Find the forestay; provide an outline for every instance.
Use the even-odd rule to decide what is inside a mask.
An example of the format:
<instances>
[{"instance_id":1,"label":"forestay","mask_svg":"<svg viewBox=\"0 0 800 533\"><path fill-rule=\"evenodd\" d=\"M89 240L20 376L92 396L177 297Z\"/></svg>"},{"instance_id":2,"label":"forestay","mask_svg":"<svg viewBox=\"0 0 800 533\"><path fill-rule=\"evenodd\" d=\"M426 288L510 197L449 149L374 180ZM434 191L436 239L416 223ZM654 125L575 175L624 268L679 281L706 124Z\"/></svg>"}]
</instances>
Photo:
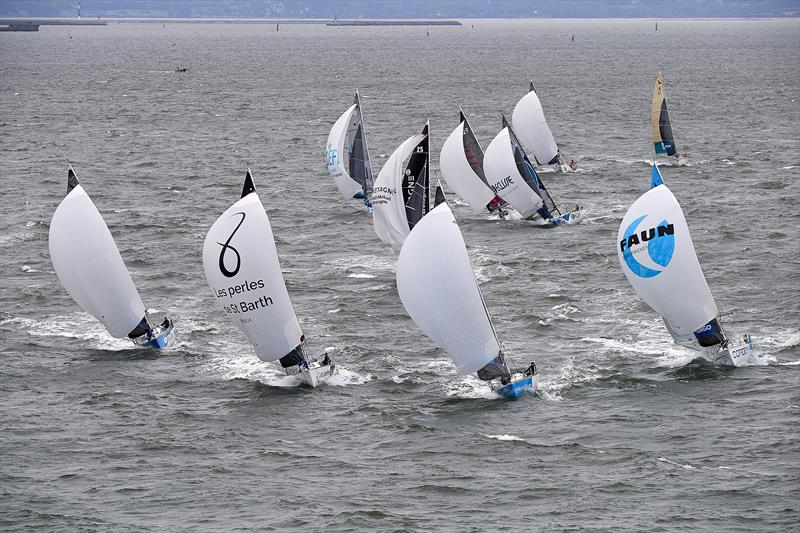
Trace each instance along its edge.
<instances>
[{"instance_id":1,"label":"forestay","mask_svg":"<svg viewBox=\"0 0 800 533\"><path fill-rule=\"evenodd\" d=\"M689 230L679 203L668 188L662 184L651 189L634 202L624 217L618 233L617 248L621 268L631 284L643 300L663 318L671 334L676 338L684 338L716 317L718 312L697 258Z\"/></svg>"},{"instance_id":2,"label":"forestay","mask_svg":"<svg viewBox=\"0 0 800 533\"><path fill-rule=\"evenodd\" d=\"M481 212L486 209L486 205L494 199L495 195L487 184L483 169L484 154L466 119L462 113L462 121L445 141L440 154L440 169L443 177L451 189L461 198L469 203L471 209L477 213Z\"/></svg>"},{"instance_id":3,"label":"forestay","mask_svg":"<svg viewBox=\"0 0 800 533\"><path fill-rule=\"evenodd\" d=\"M443 202L421 220L407 238L399 254L396 275L399 296L410 317L435 344L449 353L455 363L459 374L464 375L476 372L499 354L500 348L473 272L462 235L449 207Z\"/></svg>"},{"instance_id":4,"label":"forestay","mask_svg":"<svg viewBox=\"0 0 800 533\"><path fill-rule=\"evenodd\" d=\"M544 115L543 109L539 98L536 93L532 81L528 92L516 105L512 113L512 120L513 128L526 148L533 154L537 164L555 164L560 162L558 148Z\"/></svg>"},{"instance_id":5,"label":"forestay","mask_svg":"<svg viewBox=\"0 0 800 533\"><path fill-rule=\"evenodd\" d=\"M409 190L409 185L415 185L415 181L409 181L406 171L411 175L415 169L411 170L412 162L406 165L406 161L416 152L423 153L424 149L423 143L427 138L427 134L423 133L411 136L394 151L384 165L377 177L373 191L372 202L374 207L373 218L374 226L377 236L384 242L390 245L395 251L399 251L410 230L406 204L413 193L413 189Z\"/></svg>"},{"instance_id":6,"label":"forestay","mask_svg":"<svg viewBox=\"0 0 800 533\"><path fill-rule=\"evenodd\" d=\"M216 302L246 335L252 344L256 354L263 361L274 361L286 355L303 341L302 332L287 290L280 266L269 219L258 195L254 190L248 173L242 198L225 211L212 225L205 239L203 250L203 263L206 277Z\"/></svg>"},{"instance_id":7,"label":"forestay","mask_svg":"<svg viewBox=\"0 0 800 533\"><path fill-rule=\"evenodd\" d=\"M145 315L145 308L111 234L95 205L79 183L75 185L58 206L50 223L49 236L49 248L51 260L56 274L67 291L80 307L100 321L112 336L122 338L135 329Z\"/></svg>"},{"instance_id":8,"label":"forestay","mask_svg":"<svg viewBox=\"0 0 800 533\"><path fill-rule=\"evenodd\" d=\"M532 217L542 206L542 201L520 173L512 144L508 127L504 127L487 147L484 158L484 169L488 182L497 195L510 204L526 219Z\"/></svg>"},{"instance_id":9,"label":"forestay","mask_svg":"<svg viewBox=\"0 0 800 533\"><path fill-rule=\"evenodd\" d=\"M651 126L655 152L658 154L666 154L670 156L676 155L677 151L675 144L663 87L663 81L660 72L657 76L653 92L651 115Z\"/></svg>"}]
</instances>

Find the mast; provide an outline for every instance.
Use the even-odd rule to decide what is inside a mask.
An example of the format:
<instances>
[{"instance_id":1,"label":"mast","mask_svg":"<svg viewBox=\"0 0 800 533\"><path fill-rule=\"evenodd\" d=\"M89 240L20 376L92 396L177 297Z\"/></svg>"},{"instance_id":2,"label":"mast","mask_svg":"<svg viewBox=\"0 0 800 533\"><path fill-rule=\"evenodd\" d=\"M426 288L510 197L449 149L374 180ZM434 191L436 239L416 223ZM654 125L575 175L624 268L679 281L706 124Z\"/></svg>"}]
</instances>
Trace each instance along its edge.
<instances>
[{"instance_id":1,"label":"mast","mask_svg":"<svg viewBox=\"0 0 800 533\"><path fill-rule=\"evenodd\" d=\"M429 126L430 120L428 119L422 133L426 135L426 145L427 149L425 155L425 179L424 183L425 189L424 211L423 216L430 211L430 145Z\"/></svg>"}]
</instances>

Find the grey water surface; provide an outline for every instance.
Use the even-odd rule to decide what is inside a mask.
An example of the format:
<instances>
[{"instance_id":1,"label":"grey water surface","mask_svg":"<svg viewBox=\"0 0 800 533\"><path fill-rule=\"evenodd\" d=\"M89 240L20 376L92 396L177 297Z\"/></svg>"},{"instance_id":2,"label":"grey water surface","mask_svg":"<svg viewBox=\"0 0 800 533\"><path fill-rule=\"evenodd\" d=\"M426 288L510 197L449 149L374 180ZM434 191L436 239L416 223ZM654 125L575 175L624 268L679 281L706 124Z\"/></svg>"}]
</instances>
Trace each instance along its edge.
<instances>
[{"instance_id":1,"label":"grey water surface","mask_svg":"<svg viewBox=\"0 0 800 533\"><path fill-rule=\"evenodd\" d=\"M38 33L0 33L0 358L0 524L5 531L687 531L791 531L800 528L800 253L799 173L800 24L795 20L662 20L656 33L652 21L467 21L460 27L352 27L197 24L115 24L99 27L42 27ZM329 129L360 88L375 173L393 150L430 118L434 163L463 106L484 149L527 88L533 78L554 134L566 156L579 161L579 174L541 174L558 203L587 205L591 213L581 225L548 231L474 214L452 194L450 198L490 312L513 363L522 367L535 358L544 383L539 394L515 401L500 400L475 378L458 378L451 362L407 317L395 289L394 254L377 239L363 207L341 200L325 168L324 149ZM737 369L716 368L693 351L674 345L659 318L638 299L618 266L615 237L625 211L649 182L651 91L657 72L662 72L677 144L689 164L662 166L664 179L683 206L705 275L729 330L751 333L763 364ZM290 295L313 348L338 347L341 373L317 391L301 387L255 357L242 333L217 309L203 275L200 249L208 226L239 196L247 162L270 216ZM47 245L49 220L66 190L67 159L104 216L146 305L175 319L177 344L165 352L140 349L110 336L72 301L53 272Z\"/></svg>"}]
</instances>

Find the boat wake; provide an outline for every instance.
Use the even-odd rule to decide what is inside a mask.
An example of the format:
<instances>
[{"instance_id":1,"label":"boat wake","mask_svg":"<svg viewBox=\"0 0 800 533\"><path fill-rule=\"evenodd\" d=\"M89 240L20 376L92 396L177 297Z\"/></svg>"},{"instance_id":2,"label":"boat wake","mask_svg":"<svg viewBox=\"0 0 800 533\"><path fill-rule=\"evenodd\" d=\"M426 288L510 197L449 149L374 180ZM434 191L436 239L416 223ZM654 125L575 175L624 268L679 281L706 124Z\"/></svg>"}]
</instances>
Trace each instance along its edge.
<instances>
[{"instance_id":1,"label":"boat wake","mask_svg":"<svg viewBox=\"0 0 800 533\"><path fill-rule=\"evenodd\" d=\"M73 315L58 316L39 320L20 317L12 317L0 320L0 326L7 325L13 325L25 330L30 335L34 337L56 337L76 339L84 342L94 349L109 351L121 351L134 350L139 348L128 339L112 337L103 326L87 313L80 312Z\"/></svg>"},{"instance_id":2,"label":"boat wake","mask_svg":"<svg viewBox=\"0 0 800 533\"><path fill-rule=\"evenodd\" d=\"M445 383L446 393L447 397L462 399L483 399L494 400L499 399L502 397L490 389L486 382L481 380L475 376L470 375L463 378L449 380Z\"/></svg>"}]
</instances>

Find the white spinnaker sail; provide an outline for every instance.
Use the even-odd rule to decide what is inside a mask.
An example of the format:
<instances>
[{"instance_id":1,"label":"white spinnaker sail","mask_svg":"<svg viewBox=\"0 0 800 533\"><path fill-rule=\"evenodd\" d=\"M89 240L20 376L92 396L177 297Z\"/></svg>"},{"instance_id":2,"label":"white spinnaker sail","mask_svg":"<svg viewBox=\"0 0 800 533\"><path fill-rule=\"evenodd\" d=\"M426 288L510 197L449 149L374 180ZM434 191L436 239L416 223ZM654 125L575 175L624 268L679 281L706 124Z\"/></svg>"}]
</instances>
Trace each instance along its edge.
<instances>
[{"instance_id":1,"label":"white spinnaker sail","mask_svg":"<svg viewBox=\"0 0 800 533\"><path fill-rule=\"evenodd\" d=\"M66 196L58 206L51 221L49 233L49 247L52 264L63 286L80 307L102 322L111 335L119 338L126 337L139 323L145 314L145 308L111 234L98 210L81 185L77 185Z\"/></svg>"},{"instance_id":2,"label":"white spinnaker sail","mask_svg":"<svg viewBox=\"0 0 800 533\"><path fill-rule=\"evenodd\" d=\"M500 348L476 281L461 232L447 204L442 203L423 217L406 239L398 258L396 277L399 296L410 317L437 346L448 352L455 362L459 374L466 375L477 371L498 355Z\"/></svg>"},{"instance_id":3,"label":"white spinnaker sail","mask_svg":"<svg viewBox=\"0 0 800 533\"><path fill-rule=\"evenodd\" d=\"M372 199L374 228L378 237L398 252L410 231L402 189L406 161L420 142L425 138L425 134L415 134L402 143L392 154L382 168L374 184Z\"/></svg>"},{"instance_id":4,"label":"white spinnaker sail","mask_svg":"<svg viewBox=\"0 0 800 533\"><path fill-rule=\"evenodd\" d=\"M542 201L530 186L524 180L517 168L508 128L503 128L487 147L484 157L484 171L488 182L502 199L514 206L523 218L530 218L542 205Z\"/></svg>"},{"instance_id":5,"label":"white spinnaker sail","mask_svg":"<svg viewBox=\"0 0 800 533\"><path fill-rule=\"evenodd\" d=\"M529 153L533 153L539 164L549 164L558 154L558 148L545 118L541 103L535 91L531 90L516 105L512 114L512 124L514 131Z\"/></svg>"},{"instance_id":6,"label":"white spinnaker sail","mask_svg":"<svg viewBox=\"0 0 800 533\"><path fill-rule=\"evenodd\" d=\"M259 358L264 361L274 361L286 355L301 342L302 332L287 290L280 266L269 220L257 193L252 192L228 208L212 225L205 239L203 250L203 262L206 278L216 301L240 329L246 334Z\"/></svg>"},{"instance_id":7,"label":"white spinnaker sail","mask_svg":"<svg viewBox=\"0 0 800 533\"><path fill-rule=\"evenodd\" d=\"M344 112L336 122L329 133L326 150L326 155L328 170L330 174L333 178L341 195L348 200L352 199L355 194L362 190L362 185L350 177L346 166L348 154L345 150L345 143L350 123L352 116L356 111L357 106L354 104Z\"/></svg>"},{"instance_id":8,"label":"white spinnaker sail","mask_svg":"<svg viewBox=\"0 0 800 533\"><path fill-rule=\"evenodd\" d=\"M445 141L440 154L440 169L443 177L449 186L459 197L468 202L472 210L477 213L484 211L488 203L494 198L495 194L474 171L468 161L463 142L465 123L462 121Z\"/></svg>"},{"instance_id":9,"label":"white spinnaker sail","mask_svg":"<svg viewBox=\"0 0 800 533\"><path fill-rule=\"evenodd\" d=\"M677 338L689 335L718 315L718 311L700 266L686 221L678 201L665 185L659 185L644 194L631 206L623 219L618 233L617 250L622 270L640 297L663 318L672 335Z\"/></svg>"}]
</instances>

